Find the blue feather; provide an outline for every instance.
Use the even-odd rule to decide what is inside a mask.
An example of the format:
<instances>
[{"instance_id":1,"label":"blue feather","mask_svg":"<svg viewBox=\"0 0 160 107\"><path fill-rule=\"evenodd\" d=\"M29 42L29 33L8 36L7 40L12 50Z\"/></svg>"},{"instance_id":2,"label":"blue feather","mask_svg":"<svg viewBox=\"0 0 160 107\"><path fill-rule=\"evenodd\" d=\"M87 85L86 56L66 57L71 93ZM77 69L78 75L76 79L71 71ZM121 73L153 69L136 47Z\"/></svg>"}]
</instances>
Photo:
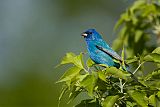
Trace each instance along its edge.
<instances>
[{"instance_id":1,"label":"blue feather","mask_svg":"<svg viewBox=\"0 0 160 107\"><path fill-rule=\"evenodd\" d=\"M113 66L117 68L121 68L120 67L122 64L122 58L113 50L112 49L103 39L99 33L94 29L90 29L86 30L86 31L82 33L82 35L84 38L86 42L88 51L91 59L97 64L104 64L108 66ZM129 66L125 63L127 70L131 75L131 76L135 81L139 81L134 76L128 69L129 69ZM122 68L124 68L123 66Z\"/></svg>"}]
</instances>

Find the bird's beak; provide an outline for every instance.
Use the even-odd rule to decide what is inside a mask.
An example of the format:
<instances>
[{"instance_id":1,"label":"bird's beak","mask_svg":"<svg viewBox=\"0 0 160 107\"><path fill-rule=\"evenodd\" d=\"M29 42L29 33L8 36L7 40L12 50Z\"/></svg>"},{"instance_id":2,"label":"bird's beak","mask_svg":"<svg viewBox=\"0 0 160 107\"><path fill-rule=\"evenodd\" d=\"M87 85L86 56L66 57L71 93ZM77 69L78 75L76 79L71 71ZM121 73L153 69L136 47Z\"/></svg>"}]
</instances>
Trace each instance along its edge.
<instances>
[{"instance_id":1,"label":"bird's beak","mask_svg":"<svg viewBox=\"0 0 160 107\"><path fill-rule=\"evenodd\" d=\"M86 37L87 37L88 34L84 33L82 33L81 36Z\"/></svg>"}]
</instances>

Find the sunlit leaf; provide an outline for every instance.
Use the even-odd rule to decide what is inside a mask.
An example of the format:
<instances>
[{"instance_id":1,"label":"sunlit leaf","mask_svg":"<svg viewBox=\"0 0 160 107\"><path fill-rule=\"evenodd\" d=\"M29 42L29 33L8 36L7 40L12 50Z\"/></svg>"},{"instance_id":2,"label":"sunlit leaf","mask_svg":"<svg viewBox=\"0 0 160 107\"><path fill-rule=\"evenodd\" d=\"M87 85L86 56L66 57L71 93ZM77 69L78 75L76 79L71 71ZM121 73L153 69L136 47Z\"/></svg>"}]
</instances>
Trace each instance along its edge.
<instances>
[{"instance_id":1,"label":"sunlit leaf","mask_svg":"<svg viewBox=\"0 0 160 107\"><path fill-rule=\"evenodd\" d=\"M128 93L131 98L133 98L134 102L135 100L137 104L143 107L148 107L148 103L147 98L145 94L145 93L139 91L133 90L129 90Z\"/></svg>"},{"instance_id":2,"label":"sunlit leaf","mask_svg":"<svg viewBox=\"0 0 160 107\"><path fill-rule=\"evenodd\" d=\"M76 55L74 53L70 52L71 53L66 53L66 54L65 58L64 56L60 64L63 64L72 63L74 58Z\"/></svg>"},{"instance_id":3,"label":"sunlit leaf","mask_svg":"<svg viewBox=\"0 0 160 107\"><path fill-rule=\"evenodd\" d=\"M159 107L160 105L160 101L155 95L154 93L153 96L152 94L149 98L149 102L151 106L152 105L154 107Z\"/></svg>"},{"instance_id":4,"label":"sunlit leaf","mask_svg":"<svg viewBox=\"0 0 160 107\"><path fill-rule=\"evenodd\" d=\"M76 76L77 75L78 75L81 70L82 69L76 66L74 66L72 67L66 71L57 83L66 81L70 80Z\"/></svg>"},{"instance_id":5,"label":"sunlit leaf","mask_svg":"<svg viewBox=\"0 0 160 107\"><path fill-rule=\"evenodd\" d=\"M158 98L160 98L160 92L159 90L157 94Z\"/></svg>"},{"instance_id":6,"label":"sunlit leaf","mask_svg":"<svg viewBox=\"0 0 160 107\"><path fill-rule=\"evenodd\" d=\"M87 75L80 83L81 86L85 88L88 92L89 97L90 96L93 96L93 92L97 79L94 75L95 74L90 74L92 75Z\"/></svg>"},{"instance_id":7,"label":"sunlit leaf","mask_svg":"<svg viewBox=\"0 0 160 107\"><path fill-rule=\"evenodd\" d=\"M153 62L160 63L160 54L154 53L152 53L144 57L144 60L149 62Z\"/></svg>"},{"instance_id":8,"label":"sunlit leaf","mask_svg":"<svg viewBox=\"0 0 160 107\"><path fill-rule=\"evenodd\" d=\"M66 55L62 60L60 64L65 64L72 63L78 67L84 69L83 65L82 54L81 52L80 55L76 56L75 54L70 52L71 53L67 53Z\"/></svg>"},{"instance_id":9,"label":"sunlit leaf","mask_svg":"<svg viewBox=\"0 0 160 107\"><path fill-rule=\"evenodd\" d=\"M84 69L83 65L82 54L83 53L79 53L81 54L73 58L73 63L78 67Z\"/></svg>"},{"instance_id":10,"label":"sunlit leaf","mask_svg":"<svg viewBox=\"0 0 160 107\"><path fill-rule=\"evenodd\" d=\"M134 3L130 9L131 14L135 14L133 13L143 5L145 4L145 0L139 0L135 2Z\"/></svg>"},{"instance_id":11,"label":"sunlit leaf","mask_svg":"<svg viewBox=\"0 0 160 107\"><path fill-rule=\"evenodd\" d=\"M94 65L95 64L89 57L86 63L87 65L87 67L90 67Z\"/></svg>"},{"instance_id":12,"label":"sunlit leaf","mask_svg":"<svg viewBox=\"0 0 160 107\"><path fill-rule=\"evenodd\" d=\"M127 101L126 103L126 107L136 107L137 104L136 103Z\"/></svg>"},{"instance_id":13,"label":"sunlit leaf","mask_svg":"<svg viewBox=\"0 0 160 107\"><path fill-rule=\"evenodd\" d=\"M110 96L106 97L106 99L102 102L102 106L105 107L114 107L115 104L119 97L120 96L116 95L114 96Z\"/></svg>"},{"instance_id":14,"label":"sunlit leaf","mask_svg":"<svg viewBox=\"0 0 160 107\"><path fill-rule=\"evenodd\" d=\"M114 67L108 67L107 69L106 67L105 74L106 75L112 75L119 78L127 80L127 79L130 75L130 74L126 72L121 70Z\"/></svg>"},{"instance_id":15,"label":"sunlit leaf","mask_svg":"<svg viewBox=\"0 0 160 107\"><path fill-rule=\"evenodd\" d=\"M157 47L156 49L151 52L154 53L160 54L160 47Z\"/></svg>"},{"instance_id":16,"label":"sunlit leaf","mask_svg":"<svg viewBox=\"0 0 160 107\"><path fill-rule=\"evenodd\" d=\"M98 73L98 77L105 82L108 82L106 80L106 76L104 72L103 71L99 71Z\"/></svg>"}]
</instances>

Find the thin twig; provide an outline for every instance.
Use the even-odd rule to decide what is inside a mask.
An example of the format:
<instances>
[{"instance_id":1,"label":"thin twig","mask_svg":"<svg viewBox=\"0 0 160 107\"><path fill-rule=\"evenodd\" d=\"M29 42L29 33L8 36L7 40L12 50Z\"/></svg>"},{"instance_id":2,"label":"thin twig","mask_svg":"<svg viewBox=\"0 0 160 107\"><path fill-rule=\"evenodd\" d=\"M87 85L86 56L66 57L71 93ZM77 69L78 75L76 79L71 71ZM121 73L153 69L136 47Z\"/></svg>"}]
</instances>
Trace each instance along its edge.
<instances>
[{"instance_id":1,"label":"thin twig","mask_svg":"<svg viewBox=\"0 0 160 107\"><path fill-rule=\"evenodd\" d=\"M140 64L139 65L133 73L134 75L142 65L144 62L143 62Z\"/></svg>"},{"instance_id":2,"label":"thin twig","mask_svg":"<svg viewBox=\"0 0 160 107\"><path fill-rule=\"evenodd\" d=\"M119 78L120 84L120 86L119 86L121 90L121 93L123 93L123 90L122 79Z\"/></svg>"}]
</instances>

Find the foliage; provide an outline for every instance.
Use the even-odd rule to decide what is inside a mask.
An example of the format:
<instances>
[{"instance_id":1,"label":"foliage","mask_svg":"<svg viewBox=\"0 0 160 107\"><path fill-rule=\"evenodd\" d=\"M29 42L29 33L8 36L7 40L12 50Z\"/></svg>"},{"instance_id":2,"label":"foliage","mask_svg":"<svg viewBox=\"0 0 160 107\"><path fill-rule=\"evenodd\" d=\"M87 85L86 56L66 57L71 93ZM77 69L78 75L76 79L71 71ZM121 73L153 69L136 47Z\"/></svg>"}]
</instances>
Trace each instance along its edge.
<instances>
[{"instance_id":1,"label":"foliage","mask_svg":"<svg viewBox=\"0 0 160 107\"><path fill-rule=\"evenodd\" d=\"M139 54L145 54L152 51L155 47L156 45L156 41L155 44L149 44L149 41L153 40L153 38L157 38L157 44L160 44L160 1L158 0L136 0L132 6L130 7L123 13L115 26L115 30L118 30L119 27L119 34L118 38L114 41L113 46L113 47L115 50L119 50L124 45L126 49L127 55L128 57L132 57Z\"/></svg>"},{"instance_id":2,"label":"foliage","mask_svg":"<svg viewBox=\"0 0 160 107\"><path fill-rule=\"evenodd\" d=\"M139 77L139 82L141 83L137 83L130 78L130 74L120 69L118 69L114 67L105 67L101 65L94 64L89 58L86 64L87 66L87 70L84 66L83 55L84 54L76 55L73 53L67 53L65 57L63 59L61 63L61 64L65 64L72 63L73 67L72 65L63 75L57 83L61 82L65 83L62 89L62 92L59 98L60 101L64 93L68 92L69 94L69 101L67 102L70 102L76 98L76 96L82 93L86 92L91 98L92 99L87 99L82 101L79 105L76 106L81 107L85 104L89 106L89 105L93 105L101 107L101 106L106 107L112 107L115 105L120 106L125 105L129 107L135 105L139 105L143 107L148 107L146 106L151 105L153 106L160 103L160 68L153 71L145 76L141 77ZM157 60L158 56L160 59L160 46L153 51L153 52L142 57L141 56L141 62L139 63L152 62L159 65L160 61L160 60ZM136 57L132 63L140 62L139 58ZM130 62L134 59L128 59L127 62Z\"/></svg>"},{"instance_id":3,"label":"foliage","mask_svg":"<svg viewBox=\"0 0 160 107\"><path fill-rule=\"evenodd\" d=\"M78 95L82 93L86 93L89 97L89 99L85 98L80 104L76 105L76 107L119 107L123 106L128 107L135 107L139 106L146 107L150 106L151 107L160 107L160 47L155 48L158 43L160 35L160 0L136 0L132 6L127 9L125 13L122 14L120 18L115 27L115 29L119 29L119 37L114 41L113 48L117 50L122 48L120 47L124 45L126 50L127 60L125 60L126 63L132 65L137 66L133 73L134 74L136 73L139 82L134 81L131 77L131 75L122 69L118 69L114 67L108 67L102 64L95 64L90 58L86 61L83 60L83 54L76 55L73 53L67 53L65 57L61 61L60 65L69 64L73 65L65 72L57 83L63 83L62 90L59 99L60 102L64 94L69 93L69 98L68 103L74 100ZM152 71L146 72L144 68L146 63L152 64L156 65ZM153 45L147 43L151 41L152 36L157 36L157 43ZM122 54L122 59L124 60L124 48Z\"/></svg>"}]
</instances>

